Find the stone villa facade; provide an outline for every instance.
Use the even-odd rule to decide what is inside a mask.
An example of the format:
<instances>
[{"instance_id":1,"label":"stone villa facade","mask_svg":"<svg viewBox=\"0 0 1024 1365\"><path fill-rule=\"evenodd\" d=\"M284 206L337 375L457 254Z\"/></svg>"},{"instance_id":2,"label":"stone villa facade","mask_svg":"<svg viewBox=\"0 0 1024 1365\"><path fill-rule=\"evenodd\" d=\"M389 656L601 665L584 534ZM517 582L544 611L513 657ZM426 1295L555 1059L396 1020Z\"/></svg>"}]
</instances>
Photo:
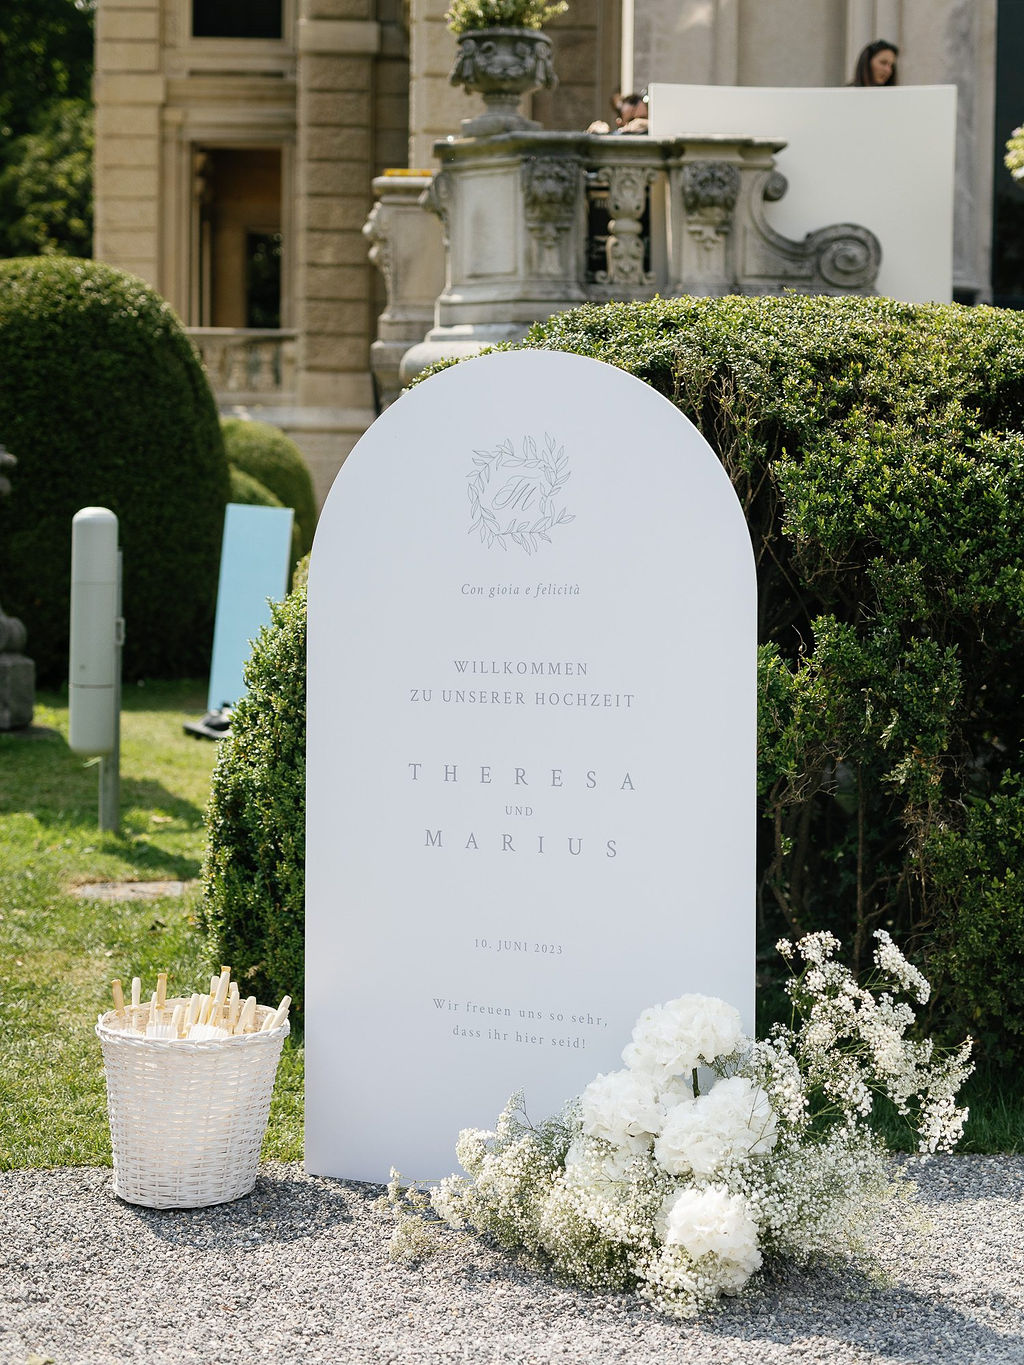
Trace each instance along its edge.
<instances>
[{"instance_id":1,"label":"stone villa facade","mask_svg":"<svg viewBox=\"0 0 1024 1365\"><path fill-rule=\"evenodd\" d=\"M423 186L436 166L433 142L459 133L460 120L480 113L481 103L447 83L456 48L444 22L443 0L98 0L96 63L96 257L142 276L170 301L196 340L223 409L241 409L286 427L307 453L321 499L340 464L378 409L369 357L386 297L363 230L387 169ZM523 103L546 130L578 130L609 112L609 93L658 81L755 85L842 85L861 46L881 35L901 45L900 78L904 84L956 83L959 89L955 287L965 302L992 297L991 257L1000 9L999 0L571 0L572 10L552 27L560 85Z\"/></svg>"}]
</instances>

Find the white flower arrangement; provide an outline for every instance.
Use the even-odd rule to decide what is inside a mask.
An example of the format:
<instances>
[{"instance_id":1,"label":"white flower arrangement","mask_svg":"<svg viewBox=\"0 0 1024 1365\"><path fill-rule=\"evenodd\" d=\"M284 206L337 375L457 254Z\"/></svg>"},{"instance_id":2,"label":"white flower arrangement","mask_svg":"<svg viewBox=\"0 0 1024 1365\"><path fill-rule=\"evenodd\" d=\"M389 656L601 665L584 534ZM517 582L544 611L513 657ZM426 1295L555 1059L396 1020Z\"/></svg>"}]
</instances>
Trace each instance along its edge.
<instances>
[{"instance_id":1,"label":"white flower arrangement","mask_svg":"<svg viewBox=\"0 0 1024 1365\"><path fill-rule=\"evenodd\" d=\"M404 1186L394 1171L388 1195L402 1213L391 1252L399 1260L422 1254L424 1224L407 1210L429 1211L453 1228L470 1228L587 1289L634 1291L674 1317L692 1317L721 1296L740 1293L765 1261L865 1255L880 1217L913 1188L895 1172L883 1142L867 1124L875 1094L886 1096L914 1129L921 1154L953 1148L961 1134L968 1110L956 1106L957 1091L970 1072L970 1039L943 1058L931 1042L908 1039L915 1011L900 994L923 1004L930 986L882 930L874 954L877 976L864 987L835 957L839 940L824 932L776 945L791 967L792 1025L775 1025L766 1040L744 1038L738 1013L723 1001L690 995L643 1012L623 1053L626 1069L597 1077L559 1117L533 1127L513 1097L492 1133L468 1128L460 1134L455 1152L467 1176L449 1175L429 1194Z\"/></svg>"}]
</instances>

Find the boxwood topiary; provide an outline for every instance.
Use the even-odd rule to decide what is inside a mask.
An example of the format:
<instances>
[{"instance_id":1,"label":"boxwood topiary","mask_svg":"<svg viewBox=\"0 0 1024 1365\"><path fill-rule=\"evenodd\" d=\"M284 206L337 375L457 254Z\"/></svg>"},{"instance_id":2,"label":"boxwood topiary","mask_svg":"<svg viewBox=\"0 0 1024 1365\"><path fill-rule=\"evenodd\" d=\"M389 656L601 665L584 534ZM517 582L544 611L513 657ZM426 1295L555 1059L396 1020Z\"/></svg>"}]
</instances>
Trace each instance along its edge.
<instances>
[{"instance_id":1,"label":"boxwood topiary","mask_svg":"<svg viewBox=\"0 0 1024 1365\"><path fill-rule=\"evenodd\" d=\"M309 553L317 518L317 507L310 473L299 448L284 432L265 422L228 417L222 423L227 458L232 465L248 474L269 489L282 505L293 509L296 529L296 558Z\"/></svg>"},{"instance_id":2,"label":"boxwood topiary","mask_svg":"<svg viewBox=\"0 0 1024 1365\"><path fill-rule=\"evenodd\" d=\"M1024 315L988 308L789 296L778 298L685 299L581 308L534 327L525 345L595 356L635 373L673 400L702 430L731 476L749 521L759 577L759 853L757 903L760 942L766 951L779 935L831 928L866 966L874 928L886 927L908 946L939 987L933 1026L972 1027L988 1060L1010 1064L1024 1056L1024 1002L1012 974L1024 951L1019 889L1024 880L1024 689ZM266 724L304 728L294 679L283 703L277 686L265 688ZM292 899L274 912L302 922L301 865L287 854ZM259 828L236 826L234 856L248 857Z\"/></svg>"},{"instance_id":3,"label":"boxwood topiary","mask_svg":"<svg viewBox=\"0 0 1024 1365\"><path fill-rule=\"evenodd\" d=\"M230 501L233 503L274 507L282 507L282 503L268 488L243 470L229 464Z\"/></svg>"},{"instance_id":4,"label":"boxwood topiary","mask_svg":"<svg viewBox=\"0 0 1024 1365\"><path fill-rule=\"evenodd\" d=\"M300 586L281 604L272 604L272 623L261 631L245 671L247 694L233 711L230 737L221 740L208 809L209 842L203 870L202 920L212 943L214 960L230 963L261 1001L274 1002L289 993L301 1022L303 976L305 800L306 591L300 566Z\"/></svg>"},{"instance_id":5,"label":"boxwood topiary","mask_svg":"<svg viewBox=\"0 0 1024 1365\"><path fill-rule=\"evenodd\" d=\"M77 510L88 505L108 506L118 517L124 558L125 676L188 676L208 669L228 473L215 405L200 364L172 310L143 281L91 261L44 257L0 263L0 439L17 458L10 497L0 502L0 602L24 621L40 679L52 685L67 678L71 521Z\"/></svg>"}]
</instances>

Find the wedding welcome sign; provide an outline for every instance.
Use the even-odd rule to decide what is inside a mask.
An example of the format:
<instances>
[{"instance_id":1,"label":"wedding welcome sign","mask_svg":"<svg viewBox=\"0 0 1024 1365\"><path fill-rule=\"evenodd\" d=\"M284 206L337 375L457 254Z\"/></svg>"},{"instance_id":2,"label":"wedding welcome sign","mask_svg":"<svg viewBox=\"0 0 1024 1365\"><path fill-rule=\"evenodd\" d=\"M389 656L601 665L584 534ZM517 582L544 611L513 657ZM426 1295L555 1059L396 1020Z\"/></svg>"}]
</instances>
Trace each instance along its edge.
<instances>
[{"instance_id":1,"label":"wedding welcome sign","mask_svg":"<svg viewBox=\"0 0 1024 1365\"><path fill-rule=\"evenodd\" d=\"M566 354L526 351L481 356L434 376L389 407L346 459L321 514L309 572L306 923L306 1165L316 1174L382 1182L393 1165L414 1180L449 1173L460 1128L487 1125L516 1090L536 1121L556 1111L598 1073L617 1069L634 1020L643 1008L691 991L730 1000L752 1029L754 982L755 586L752 551L742 511L720 462L694 426L649 386L605 363Z\"/></svg>"}]
</instances>

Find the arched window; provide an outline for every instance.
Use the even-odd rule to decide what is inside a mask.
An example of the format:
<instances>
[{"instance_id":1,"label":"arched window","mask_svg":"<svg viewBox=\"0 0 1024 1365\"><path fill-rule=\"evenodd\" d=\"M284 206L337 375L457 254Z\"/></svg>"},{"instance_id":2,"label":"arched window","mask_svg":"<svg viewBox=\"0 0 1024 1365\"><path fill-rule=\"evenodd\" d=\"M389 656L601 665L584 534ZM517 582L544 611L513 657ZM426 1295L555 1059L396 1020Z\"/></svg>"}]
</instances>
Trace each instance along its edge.
<instances>
[{"instance_id":1,"label":"arched window","mask_svg":"<svg viewBox=\"0 0 1024 1365\"><path fill-rule=\"evenodd\" d=\"M192 0L192 36L198 38L243 38L280 39L282 35L282 0Z\"/></svg>"}]
</instances>

